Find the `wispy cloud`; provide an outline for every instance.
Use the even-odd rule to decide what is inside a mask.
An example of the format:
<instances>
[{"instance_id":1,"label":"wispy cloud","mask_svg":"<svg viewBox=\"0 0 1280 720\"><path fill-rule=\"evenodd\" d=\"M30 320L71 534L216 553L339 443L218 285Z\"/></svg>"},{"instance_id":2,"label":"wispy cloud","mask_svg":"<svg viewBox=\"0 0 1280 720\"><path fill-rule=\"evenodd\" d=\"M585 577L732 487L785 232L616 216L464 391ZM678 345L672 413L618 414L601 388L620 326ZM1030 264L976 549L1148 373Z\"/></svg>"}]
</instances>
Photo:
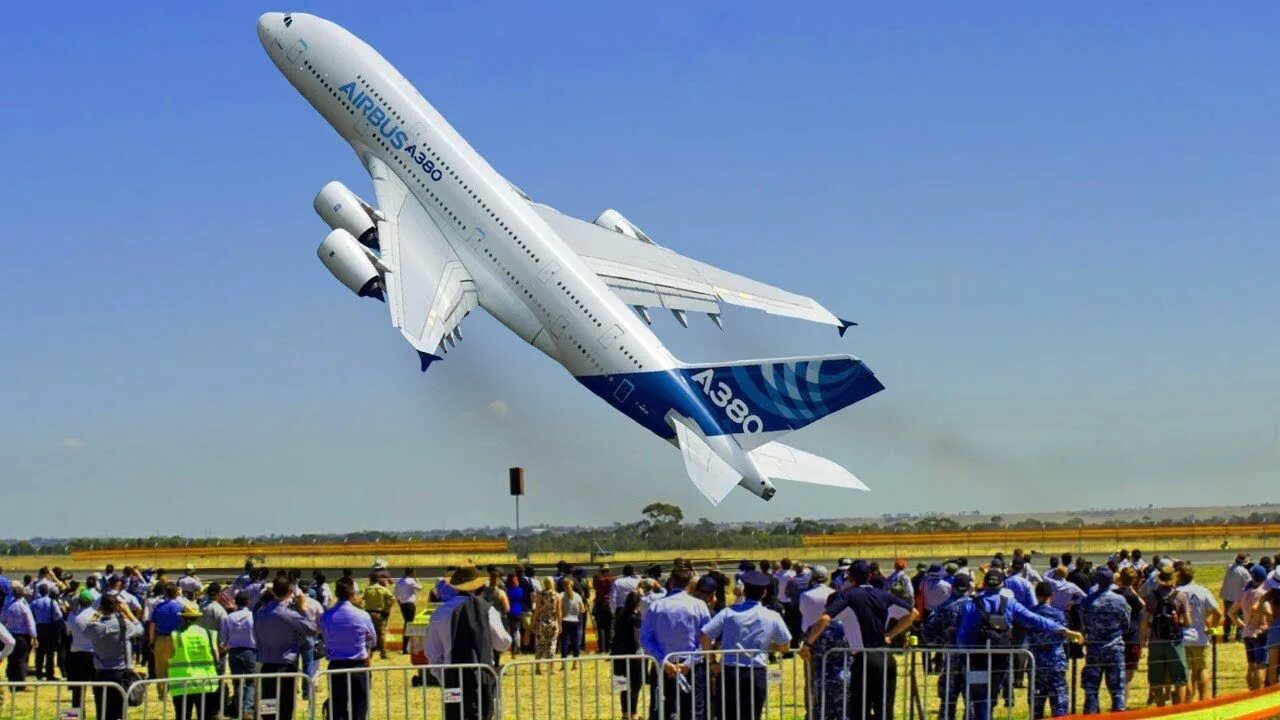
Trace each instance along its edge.
<instances>
[{"instance_id":1,"label":"wispy cloud","mask_svg":"<svg viewBox=\"0 0 1280 720\"><path fill-rule=\"evenodd\" d=\"M58 441L57 446L62 449L69 450L77 450L83 448L85 444L83 439L77 436L65 436Z\"/></svg>"},{"instance_id":2,"label":"wispy cloud","mask_svg":"<svg viewBox=\"0 0 1280 720\"><path fill-rule=\"evenodd\" d=\"M500 418L506 417L509 413L510 409L506 401L498 399L489 403L488 408L491 413Z\"/></svg>"}]
</instances>

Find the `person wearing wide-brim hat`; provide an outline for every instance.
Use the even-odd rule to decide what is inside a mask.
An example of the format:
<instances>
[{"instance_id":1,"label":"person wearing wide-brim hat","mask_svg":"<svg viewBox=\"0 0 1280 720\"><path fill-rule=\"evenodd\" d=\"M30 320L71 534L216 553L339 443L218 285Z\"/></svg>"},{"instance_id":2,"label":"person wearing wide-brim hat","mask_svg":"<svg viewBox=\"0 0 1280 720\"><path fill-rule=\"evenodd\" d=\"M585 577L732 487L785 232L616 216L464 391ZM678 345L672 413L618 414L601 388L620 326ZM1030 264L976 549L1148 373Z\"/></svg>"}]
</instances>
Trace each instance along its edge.
<instances>
[{"instance_id":1,"label":"person wearing wide-brim hat","mask_svg":"<svg viewBox=\"0 0 1280 720\"><path fill-rule=\"evenodd\" d=\"M168 691L173 700L176 718L214 718L219 709L220 689L217 633L201 626L202 611L194 602L184 601L179 613L181 628L172 634L174 652L169 664L168 675L170 681Z\"/></svg>"},{"instance_id":2,"label":"person wearing wide-brim hat","mask_svg":"<svg viewBox=\"0 0 1280 720\"><path fill-rule=\"evenodd\" d=\"M456 567L447 580L447 584L454 592L453 596L436 608L430 619L425 644L428 663L432 665L465 664L493 665L494 659L511 646L511 637L504 626L499 610L476 595L488 582L487 574L481 572L471 563ZM490 717L494 709L492 676L481 671L445 672L437 668L433 672L444 688L463 688L461 717ZM463 682L463 675L475 672L465 679L478 679L479 682Z\"/></svg>"}]
</instances>

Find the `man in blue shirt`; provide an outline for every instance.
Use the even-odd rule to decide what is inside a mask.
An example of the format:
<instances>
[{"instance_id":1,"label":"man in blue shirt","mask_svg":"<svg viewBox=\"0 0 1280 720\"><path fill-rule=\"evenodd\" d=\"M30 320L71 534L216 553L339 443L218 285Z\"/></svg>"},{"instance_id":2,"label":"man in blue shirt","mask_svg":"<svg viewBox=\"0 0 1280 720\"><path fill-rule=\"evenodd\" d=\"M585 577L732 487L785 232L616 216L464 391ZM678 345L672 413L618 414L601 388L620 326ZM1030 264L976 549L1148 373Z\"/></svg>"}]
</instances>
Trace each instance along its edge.
<instances>
[{"instance_id":1,"label":"man in blue shirt","mask_svg":"<svg viewBox=\"0 0 1280 720\"><path fill-rule=\"evenodd\" d=\"M1084 636L1060 623L1037 614L1002 592L1005 576L1000 568L991 568L983 578L983 589L961 613L957 634L957 641L960 647L1002 650L1007 654L998 653L982 656L974 656L967 673L968 720L989 720L992 702L1005 682L1009 665L1008 653L1012 648L1012 627L1019 626L1032 630L1060 633L1079 645ZM997 624L1003 620L1003 634Z\"/></svg>"},{"instance_id":2,"label":"man in blue shirt","mask_svg":"<svg viewBox=\"0 0 1280 720\"><path fill-rule=\"evenodd\" d=\"M351 580L341 579L336 584L337 603L322 614L320 625L324 639L329 671L345 671L330 675L330 720L366 720L368 708L369 672L353 668L368 668L371 650L376 644L376 632L370 614L350 603L355 593Z\"/></svg>"},{"instance_id":3,"label":"man in blue shirt","mask_svg":"<svg viewBox=\"0 0 1280 720\"><path fill-rule=\"evenodd\" d=\"M232 695L227 706L239 709L241 715L250 715L254 705L255 683L251 680L236 680L236 676L251 675L256 671L257 647L254 632L254 618L249 606L249 593L242 588L235 595L236 609L221 619L219 630L220 654L227 657L232 689Z\"/></svg>"},{"instance_id":4,"label":"man in blue shirt","mask_svg":"<svg viewBox=\"0 0 1280 720\"><path fill-rule=\"evenodd\" d=\"M63 613L60 606L50 594L50 586L46 584L36 584L38 598L31 602L31 610L36 626L37 645L35 674L37 679L55 680L55 662L62 640L62 623Z\"/></svg>"},{"instance_id":5,"label":"man in blue shirt","mask_svg":"<svg viewBox=\"0 0 1280 720\"><path fill-rule=\"evenodd\" d=\"M157 605L152 612L151 619L148 629L150 634L149 638L152 649L156 678L168 678L168 666L173 654L172 634L182 628L181 612L183 607L178 599L179 589L175 583L167 583L164 587L166 600ZM167 683L161 683L156 686L159 697L163 701L167 693Z\"/></svg>"},{"instance_id":6,"label":"man in blue shirt","mask_svg":"<svg viewBox=\"0 0 1280 720\"><path fill-rule=\"evenodd\" d=\"M745 573L742 578L745 601L717 613L703 628L701 642L703 649L710 650L715 645L725 652L721 680L722 711L719 716L725 718L759 720L767 701L767 666L769 653L788 651L791 635L781 614L760 605L769 590L771 578L761 571Z\"/></svg>"},{"instance_id":7,"label":"man in blue shirt","mask_svg":"<svg viewBox=\"0 0 1280 720\"><path fill-rule=\"evenodd\" d=\"M14 646L6 666L6 678L11 684L14 691L25 690L24 682L26 681L30 651L34 647L38 647L36 624L27 600L24 586L19 583L13 583L10 588L11 600L0 614L0 621L14 638Z\"/></svg>"},{"instance_id":8,"label":"man in blue shirt","mask_svg":"<svg viewBox=\"0 0 1280 720\"><path fill-rule=\"evenodd\" d=\"M1112 699L1112 713L1126 710L1125 679L1124 637L1129 625L1131 611L1125 598L1113 590L1113 572L1104 566L1094 573L1095 586L1080 604L1081 620L1086 642L1086 663L1081 675L1081 684L1085 692L1084 713L1091 714L1099 712L1099 695L1104 676Z\"/></svg>"},{"instance_id":9,"label":"man in blue shirt","mask_svg":"<svg viewBox=\"0 0 1280 720\"><path fill-rule=\"evenodd\" d=\"M305 615L305 595L295 592L294 583L282 575L275 578L270 589L263 594L268 598L254 611L254 632L261 665L260 672L268 674L297 673L299 657L304 639L319 632L316 624ZM261 686L262 700L277 700L277 720L292 720L296 697L295 677L282 677L277 680L264 681Z\"/></svg>"},{"instance_id":10,"label":"man in blue shirt","mask_svg":"<svg viewBox=\"0 0 1280 720\"><path fill-rule=\"evenodd\" d=\"M1069 708L1068 688L1066 678L1068 660L1061 636L1055 632L1032 631L1027 634L1027 643L1035 661L1032 710L1034 718L1043 718L1046 700L1053 717L1066 716ZM1038 603L1031 609L1035 613L1061 624L1066 624L1065 613L1049 604L1053 594L1053 586L1048 582L1042 581L1036 585L1035 593Z\"/></svg>"},{"instance_id":11,"label":"man in blue shirt","mask_svg":"<svg viewBox=\"0 0 1280 720\"><path fill-rule=\"evenodd\" d=\"M671 573L667 595L647 606L641 625L640 640L641 648L659 664L659 677L652 678L651 718L657 720L660 706L666 719L678 716L682 720L705 720L706 677L695 671L698 657L682 655L698 651L701 628L711 619L706 603L685 592L692 578L689 571L678 568Z\"/></svg>"}]
</instances>

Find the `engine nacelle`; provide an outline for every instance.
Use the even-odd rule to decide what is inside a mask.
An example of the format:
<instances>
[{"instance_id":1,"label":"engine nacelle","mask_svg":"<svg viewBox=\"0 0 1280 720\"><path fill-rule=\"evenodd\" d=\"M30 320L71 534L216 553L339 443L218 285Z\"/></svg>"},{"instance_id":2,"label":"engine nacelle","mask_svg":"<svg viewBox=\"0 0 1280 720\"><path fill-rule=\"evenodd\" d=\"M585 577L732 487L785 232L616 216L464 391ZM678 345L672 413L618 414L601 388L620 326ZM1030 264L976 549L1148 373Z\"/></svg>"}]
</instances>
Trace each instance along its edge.
<instances>
[{"instance_id":1,"label":"engine nacelle","mask_svg":"<svg viewBox=\"0 0 1280 720\"><path fill-rule=\"evenodd\" d=\"M607 209L596 218L593 224L622 234L645 243L655 244L646 234L617 211L613 209Z\"/></svg>"},{"instance_id":2,"label":"engine nacelle","mask_svg":"<svg viewBox=\"0 0 1280 720\"><path fill-rule=\"evenodd\" d=\"M361 244L374 249L379 247L375 218L371 215L369 206L339 181L331 181L322 188L313 201L313 207L322 219L333 229L344 229Z\"/></svg>"},{"instance_id":3,"label":"engine nacelle","mask_svg":"<svg viewBox=\"0 0 1280 720\"><path fill-rule=\"evenodd\" d=\"M356 240L349 231L343 228L336 228L326 237L317 250L318 257L335 278L360 297L374 297L384 300L380 274L365 249Z\"/></svg>"}]
</instances>

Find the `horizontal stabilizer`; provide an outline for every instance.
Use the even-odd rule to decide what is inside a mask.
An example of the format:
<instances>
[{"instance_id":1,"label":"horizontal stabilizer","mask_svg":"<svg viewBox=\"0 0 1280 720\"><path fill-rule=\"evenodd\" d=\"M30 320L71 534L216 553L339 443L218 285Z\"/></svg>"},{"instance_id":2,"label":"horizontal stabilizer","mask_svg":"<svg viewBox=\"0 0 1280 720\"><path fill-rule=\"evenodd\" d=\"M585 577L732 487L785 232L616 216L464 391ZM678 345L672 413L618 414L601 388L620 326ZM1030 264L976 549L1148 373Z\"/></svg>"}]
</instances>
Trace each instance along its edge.
<instances>
[{"instance_id":1,"label":"horizontal stabilizer","mask_svg":"<svg viewBox=\"0 0 1280 720\"><path fill-rule=\"evenodd\" d=\"M692 421L669 415L669 421L676 433L676 439L683 457L687 473L694 484L713 505L718 505L739 482L742 476L714 451Z\"/></svg>"},{"instance_id":2,"label":"horizontal stabilizer","mask_svg":"<svg viewBox=\"0 0 1280 720\"><path fill-rule=\"evenodd\" d=\"M748 453L767 478L867 491L870 489L851 473L839 465L827 459L775 442L769 442Z\"/></svg>"}]
</instances>

